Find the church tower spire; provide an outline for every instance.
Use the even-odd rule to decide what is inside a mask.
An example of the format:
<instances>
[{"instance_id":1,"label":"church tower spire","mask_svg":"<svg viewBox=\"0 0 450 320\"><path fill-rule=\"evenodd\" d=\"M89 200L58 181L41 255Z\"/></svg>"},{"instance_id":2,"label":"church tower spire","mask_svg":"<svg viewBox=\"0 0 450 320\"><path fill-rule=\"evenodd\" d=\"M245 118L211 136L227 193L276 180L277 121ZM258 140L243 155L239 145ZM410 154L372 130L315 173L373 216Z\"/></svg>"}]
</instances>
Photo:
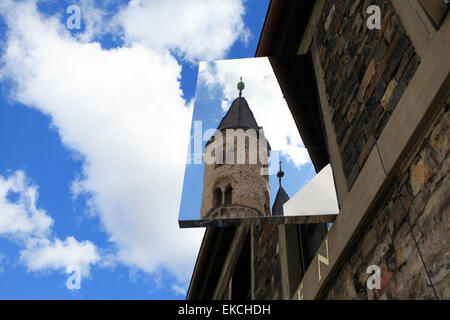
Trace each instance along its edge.
<instances>
[{"instance_id":1,"label":"church tower spire","mask_svg":"<svg viewBox=\"0 0 450 320\"><path fill-rule=\"evenodd\" d=\"M272 207L272 215L275 216L283 216L284 214L283 206L289 199L289 197L282 186L282 178L284 175L284 173L281 168L281 160L279 163L279 171L277 174L277 176L279 180L279 189L275 198L274 203Z\"/></svg>"},{"instance_id":2,"label":"church tower spire","mask_svg":"<svg viewBox=\"0 0 450 320\"><path fill-rule=\"evenodd\" d=\"M278 171L277 176L279 179L279 186L281 189L282 184L281 182L282 178L284 175L284 173L281 168L281 163L282 163L280 160L279 165L279 173Z\"/></svg>"},{"instance_id":3,"label":"church tower spire","mask_svg":"<svg viewBox=\"0 0 450 320\"><path fill-rule=\"evenodd\" d=\"M236 218L270 216L270 194L269 177L266 173L267 169L270 146L255 119L246 99L241 95L245 86L242 80L236 85L240 95L233 102L217 128L216 132L206 144L204 152L205 165L203 187L202 202L200 215L201 219L224 218Z\"/></svg>"}]
</instances>

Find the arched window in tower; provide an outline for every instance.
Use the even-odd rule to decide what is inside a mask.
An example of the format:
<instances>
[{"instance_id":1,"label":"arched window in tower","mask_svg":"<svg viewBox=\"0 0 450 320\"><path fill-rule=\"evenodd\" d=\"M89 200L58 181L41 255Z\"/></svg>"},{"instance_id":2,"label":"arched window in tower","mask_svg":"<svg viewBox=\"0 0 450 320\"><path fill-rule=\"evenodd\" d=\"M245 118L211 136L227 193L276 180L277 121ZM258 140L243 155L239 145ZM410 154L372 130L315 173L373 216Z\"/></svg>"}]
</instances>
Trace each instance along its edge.
<instances>
[{"instance_id":1,"label":"arched window in tower","mask_svg":"<svg viewBox=\"0 0 450 320\"><path fill-rule=\"evenodd\" d=\"M264 210L265 216L270 216L270 196L268 192L266 190L265 195L265 199Z\"/></svg>"},{"instance_id":2,"label":"arched window in tower","mask_svg":"<svg viewBox=\"0 0 450 320\"><path fill-rule=\"evenodd\" d=\"M225 191L225 204L232 204L232 187L230 186L228 186Z\"/></svg>"},{"instance_id":3,"label":"arched window in tower","mask_svg":"<svg viewBox=\"0 0 450 320\"><path fill-rule=\"evenodd\" d=\"M216 188L213 193L213 207L216 207L221 205L222 203L222 192L220 188Z\"/></svg>"}]
</instances>

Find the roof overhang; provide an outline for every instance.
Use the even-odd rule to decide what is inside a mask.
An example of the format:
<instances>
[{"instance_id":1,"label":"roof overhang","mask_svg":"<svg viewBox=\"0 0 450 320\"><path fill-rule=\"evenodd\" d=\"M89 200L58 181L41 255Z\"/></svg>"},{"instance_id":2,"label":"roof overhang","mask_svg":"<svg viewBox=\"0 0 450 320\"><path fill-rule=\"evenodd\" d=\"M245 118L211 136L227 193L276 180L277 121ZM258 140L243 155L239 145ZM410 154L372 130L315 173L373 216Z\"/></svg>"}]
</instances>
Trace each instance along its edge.
<instances>
[{"instance_id":1,"label":"roof overhang","mask_svg":"<svg viewBox=\"0 0 450 320\"><path fill-rule=\"evenodd\" d=\"M310 18L316 0L271 0L268 9L263 27L258 44L255 57L273 56L277 56L296 53Z\"/></svg>"},{"instance_id":2,"label":"roof overhang","mask_svg":"<svg viewBox=\"0 0 450 320\"><path fill-rule=\"evenodd\" d=\"M315 168L318 172L329 163L326 141L322 127L322 119L314 72L310 55L297 55L298 48L302 40L314 6L315 0L297 0L293 1L271 0L256 52L255 57L268 57L303 141Z\"/></svg>"},{"instance_id":3,"label":"roof overhang","mask_svg":"<svg viewBox=\"0 0 450 320\"><path fill-rule=\"evenodd\" d=\"M225 260L234 236L236 229L235 227L222 227L220 228L206 228L205 232L196 262L186 298L188 300L211 299L221 272L223 264Z\"/></svg>"}]
</instances>

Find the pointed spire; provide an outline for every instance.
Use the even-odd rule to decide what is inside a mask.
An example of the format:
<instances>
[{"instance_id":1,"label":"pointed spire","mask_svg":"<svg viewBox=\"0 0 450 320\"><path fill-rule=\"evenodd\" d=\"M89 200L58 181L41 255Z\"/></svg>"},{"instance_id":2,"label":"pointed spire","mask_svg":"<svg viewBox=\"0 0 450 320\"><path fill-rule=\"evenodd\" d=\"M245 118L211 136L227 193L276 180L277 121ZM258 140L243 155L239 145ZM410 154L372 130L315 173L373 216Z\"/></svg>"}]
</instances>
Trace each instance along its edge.
<instances>
[{"instance_id":1,"label":"pointed spire","mask_svg":"<svg viewBox=\"0 0 450 320\"><path fill-rule=\"evenodd\" d=\"M276 195L275 200L272 207L272 215L275 216L282 216L284 215L283 204L287 202L289 199L289 197L283 188L281 184L282 177L284 176L284 173L281 168L281 161L279 162L280 168L278 174L277 172L277 176L279 179L279 189Z\"/></svg>"},{"instance_id":2,"label":"pointed spire","mask_svg":"<svg viewBox=\"0 0 450 320\"><path fill-rule=\"evenodd\" d=\"M280 161L279 164L279 173L278 171L277 176L279 179L279 184L281 188L281 182L283 175L284 177L284 172L282 171L281 166L282 161Z\"/></svg>"},{"instance_id":3,"label":"pointed spire","mask_svg":"<svg viewBox=\"0 0 450 320\"><path fill-rule=\"evenodd\" d=\"M237 85L237 89L239 90L239 97L241 97L242 93L242 91L245 87L245 85L243 81L242 82L242 77L240 77L240 81Z\"/></svg>"}]
</instances>

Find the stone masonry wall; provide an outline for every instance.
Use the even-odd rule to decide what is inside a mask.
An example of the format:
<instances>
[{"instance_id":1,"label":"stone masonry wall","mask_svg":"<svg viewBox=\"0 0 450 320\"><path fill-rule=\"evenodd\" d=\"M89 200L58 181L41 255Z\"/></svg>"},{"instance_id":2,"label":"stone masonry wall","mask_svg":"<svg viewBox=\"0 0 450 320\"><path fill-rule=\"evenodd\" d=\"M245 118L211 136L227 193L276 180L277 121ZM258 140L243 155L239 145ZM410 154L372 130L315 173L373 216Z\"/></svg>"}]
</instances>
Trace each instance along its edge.
<instances>
[{"instance_id":1,"label":"stone masonry wall","mask_svg":"<svg viewBox=\"0 0 450 320\"><path fill-rule=\"evenodd\" d=\"M419 64L419 59L394 10L389 1L379 0L326 0L315 38L325 79L327 96L332 110L332 119L341 153L348 188L351 188L373 147ZM377 5L381 8L382 22L380 30L369 30L366 25L367 17L366 10L369 5Z\"/></svg>"},{"instance_id":2,"label":"stone masonry wall","mask_svg":"<svg viewBox=\"0 0 450 320\"><path fill-rule=\"evenodd\" d=\"M261 175L261 169L265 166L259 157L256 164L240 164L237 162L238 148L238 139L235 137L234 146L234 154L235 158L233 164L223 164L217 167L215 163L211 164L206 163L204 171L202 200L200 216L202 219L207 218L214 213L209 211L214 209L213 200L213 191L217 188L222 188L223 195L228 184L232 187L232 204L237 205L242 205L256 209L260 214L270 215L270 212L265 211L268 202L270 206L270 192L269 175ZM246 161L248 162L251 144L247 138L244 151ZM212 143L205 148L205 155L214 154L215 145ZM226 134L223 134L224 148L224 154L226 153L225 144L227 139ZM228 215L221 218L228 218L231 216ZM256 145L260 143L258 138ZM225 210L229 213L233 210ZM221 200L224 201L224 195ZM249 216L255 216L254 213ZM242 216L236 215L236 218Z\"/></svg>"},{"instance_id":3,"label":"stone masonry wall","mask_svg":"<svg viewBox=\"0 0 450 320\"><path fill-rule=\"evenodd\" d=\"M280 248L279 244L278 227L264 224L252 226L252 231L254 247L250 249L253 251L254 259L253 267L254 269L254 285L254 299L261 300L273 300L282 299L281 268L279 253ZM231 300L230 290L232 286L231 277L228 283L221 300Z\"/></svg>"},{"instance_id":4,"label":"stone masonry wall","mask_svg":"<svg viewBox=\"0 0 450 320\"><path fill-rule=\"evenodd\" d=\"M281 276L281 268L279 252L280 250L279 243L278 226L262 225L255 225L253 228L253 238L254 246L253 250L254 258L254 298L263 300L274 299L272 300L282 299Z\"/></svg>"},{"instance_id":5,"label":"stone masonry wall","mask_svg":"<svg viewBox=\"0 0 450 320\"><path fill-rule=\"evenodd\" d=\"M424 137L407 159L384 196L379 200L365 229L331 285L326 295L327 299L436 299L435 293L429 282L427 274L410 231L410 224L439 299L450 299L450 253L449 249L450 207L450 117L449 104L440 110ZM367 290L366 282L369 275L365 273L368 265L377 265L381 267L381 290ZM400 201L402 201L407 214L404 213Z\"/></svg>"}]
</instances>

